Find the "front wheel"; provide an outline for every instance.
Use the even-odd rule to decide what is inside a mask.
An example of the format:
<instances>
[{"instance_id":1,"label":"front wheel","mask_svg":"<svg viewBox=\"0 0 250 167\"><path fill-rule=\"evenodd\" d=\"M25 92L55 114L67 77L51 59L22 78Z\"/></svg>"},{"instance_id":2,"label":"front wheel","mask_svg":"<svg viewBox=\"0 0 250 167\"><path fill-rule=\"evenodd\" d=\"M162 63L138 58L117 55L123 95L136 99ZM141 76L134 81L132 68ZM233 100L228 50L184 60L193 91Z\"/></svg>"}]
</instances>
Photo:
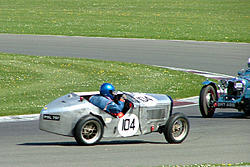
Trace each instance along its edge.
<instances>
[{"instance_id":1,"label":"front wheel","mask_svg":"<svg viewBox=\"0 0 250 167\"><path fill-rule=\"evenodd\" d=\"M88 117L84 117L77 122L75 129L75 139L79 145L91 145L96 143L100 141L103 135L104 129L104 127L102 123L97 117L91 116L86 116Z\"/></svg>"},{"instance_id":2,"label":"front wheel","mask_svg":"<svg viewBox=\"0 0 250 167\"><path fill-rule=\"evenodd\" d=\"M212 85L208 85L206 86L205 86L201 89L199 99L199 104L200 110L202 117L206 118L210 118L213 117L215 111L215 107L213 105L215 101L216 103L216 97L217 95L215 90Z\"/></svg>"},{"instance_id":3,"label":"front wheel","mask_svg":"<svg viewBox=\"0 0 250 167\"><path fill-rule=\"evenodd\" d=\"M187 118L184 114L180 113L174 113L169 119L165 126L163 131L164 133L165 138L168 142L169 143L180 143L184 141L187 136L189 132L189 126L190 128L189 122Z\"/></svg>"}]
</instances>

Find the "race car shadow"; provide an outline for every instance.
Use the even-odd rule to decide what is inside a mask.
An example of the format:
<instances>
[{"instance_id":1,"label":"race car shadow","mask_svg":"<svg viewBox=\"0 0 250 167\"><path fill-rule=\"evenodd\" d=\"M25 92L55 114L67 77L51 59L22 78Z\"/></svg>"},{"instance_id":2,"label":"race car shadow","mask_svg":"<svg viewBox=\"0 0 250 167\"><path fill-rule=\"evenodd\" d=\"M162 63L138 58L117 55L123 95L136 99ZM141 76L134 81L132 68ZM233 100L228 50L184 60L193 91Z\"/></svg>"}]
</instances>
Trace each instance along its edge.
<instances>
[{"instance_id":1,"label":"race car shadow","mask_svg":"<svg viewBox=\"0 0 250 167\"><path fill-rule=\"evenodd\" d=\"M216 119L214 118L218 119L223 118L240 119L248 119L250 118L246 117L244 113L239 112L235 111L237 112L228 112L222 111L224 112L215 112L212 118L209 119ZM198 116L188 116L188 118L202 118L202 116L200 115L196 115ZM210 118L206 118L204 119L208 119Z\"/></svg>"},{"instance_id":2,"label":"race car shadow","mask_svg":"<svg viewBox=\"0 0 250 167\"><path fill-rule=\"evenodd\" d=\"M214 118L232 118L241 119L245 119L246 117L244 113L242 113L235 111L237 112L216 112L213 117Z\"/></svg>"},{"instance_id":3,"label":"race car shadow","mask_svg":"<svg viewBox=\"0 0 250 167\"><path fill-rule=\"evenodd\" d=\"M97 144L100 145L115 145L130 144L166 144L166 142L157 142L153 141L137 140L114 140L110 141L102 141L99 143Z\"/></svg>"},{"instance_id":4,"label":"race car shadow","mask_svg":"<svg viewBox=\"0 0 250 167\"><path fill-rule=\"evenodd\" d=\"M102 141L94 145L85 145L89 147L90 146L107 145L119 145L136 144L169 144L166 142L157 142L141 140L113 140L109 141ZM16 145L23 146L80 146L75 142L40 142L38 143L28 143L18 144Z\"/></svg>"}]
</instances>

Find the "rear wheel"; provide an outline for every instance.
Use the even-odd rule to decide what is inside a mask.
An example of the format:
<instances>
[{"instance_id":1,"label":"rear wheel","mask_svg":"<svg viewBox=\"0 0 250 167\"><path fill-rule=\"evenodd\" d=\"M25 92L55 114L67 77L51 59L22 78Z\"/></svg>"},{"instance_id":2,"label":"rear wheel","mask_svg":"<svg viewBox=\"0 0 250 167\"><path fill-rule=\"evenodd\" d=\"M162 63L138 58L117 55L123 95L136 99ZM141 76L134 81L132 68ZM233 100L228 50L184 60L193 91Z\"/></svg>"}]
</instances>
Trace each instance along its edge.
<instances>
[{"instance_id":1,"label":"rear wheel","mask_svg":"<svg viewBox=\"0 0 250 167\"><path fill-rule=\"evenodd\" d=\"M189 132L189 122L187 118L184 114L180 113L175 113L170 117L163 130L165 138L168 142L169 143L180 143L184 141L187 136Z\"/></svg>"},{"instance_id":2,"label":"rear wheel","mask_svg":"<svg viewBox=\"0 0 250 167\"><path fill-rule=\"evenodd\" d=\"M202 88L200 92L199 103L200 110L202 117L206 118L210 118L213 117L215 111L215 107L213 106L216 101L216 95L217 97L216 93L217 94L215 90L212 85L207 85Z\"/></svg>"},{"instance_id":3,"label":"rear wheel","mask_svg":"<svg viewBox=\"0 0 250 167\"><path fill-rule=\"evenodd\" d=\"M90 145L95 144L98 142L99 142L103 135L104 129L102 122L96 117L92 116L88 116L79 120L75 128L75 139L79 145Z\"/></svg>"}]
</instances>

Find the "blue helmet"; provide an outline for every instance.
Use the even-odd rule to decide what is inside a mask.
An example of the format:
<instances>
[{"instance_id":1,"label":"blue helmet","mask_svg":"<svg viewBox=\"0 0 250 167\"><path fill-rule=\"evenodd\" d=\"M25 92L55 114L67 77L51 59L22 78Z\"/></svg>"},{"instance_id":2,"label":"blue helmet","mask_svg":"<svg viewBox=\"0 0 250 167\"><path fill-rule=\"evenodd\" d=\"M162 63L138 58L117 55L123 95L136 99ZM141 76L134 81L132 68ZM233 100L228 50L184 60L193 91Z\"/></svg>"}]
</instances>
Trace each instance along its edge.
<instances>
[{"instance_id":1,"label":"blue helmet","mask_svg":"<svg viewBox=\"0 0 250 167\"><path fill-rule=\"evenodd\" d=\"M108 83L105 83L101 85L100 90L100 94L104 96L111 97L109 98L114 99L113 92L114 90L115 92L115 88L112 84Z\"/></svg>"}]
</instances>

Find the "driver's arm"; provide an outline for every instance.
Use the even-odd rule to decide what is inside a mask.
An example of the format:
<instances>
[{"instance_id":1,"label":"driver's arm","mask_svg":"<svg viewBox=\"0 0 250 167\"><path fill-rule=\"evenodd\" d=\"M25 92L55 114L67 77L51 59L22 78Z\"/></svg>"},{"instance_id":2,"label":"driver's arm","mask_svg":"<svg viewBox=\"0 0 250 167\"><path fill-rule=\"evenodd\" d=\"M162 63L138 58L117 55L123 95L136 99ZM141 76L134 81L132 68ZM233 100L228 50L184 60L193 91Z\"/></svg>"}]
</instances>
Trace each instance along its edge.
<instances>
[{"instance_id":1,"label":"driver's arm","mask_svg":"<svg viewBox=\"0 0 250 167\"><path fill-rule=\"evenodd\" d=\"M107 110L113 113L117 113L121 112L124 106L124 102L122 101L118 101L117 103L113 102L109 103L107 107Z\"/></svg>"}]
</instances>

